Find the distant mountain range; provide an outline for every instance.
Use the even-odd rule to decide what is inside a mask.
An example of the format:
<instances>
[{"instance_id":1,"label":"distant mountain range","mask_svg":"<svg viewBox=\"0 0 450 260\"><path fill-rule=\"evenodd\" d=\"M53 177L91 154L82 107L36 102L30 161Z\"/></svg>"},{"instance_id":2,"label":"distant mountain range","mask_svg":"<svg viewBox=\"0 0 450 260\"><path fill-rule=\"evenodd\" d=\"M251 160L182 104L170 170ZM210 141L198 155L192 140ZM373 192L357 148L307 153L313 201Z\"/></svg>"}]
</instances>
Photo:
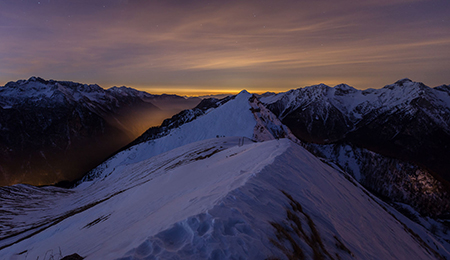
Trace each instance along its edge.
<instances>
[{"instance_id":1,"label":"distant mountain range","mask_svg":"<svg viewBox=\"0 0 450 260\"><path fill-rule=\"evenodd\" d=\"M262 98L261 99L299 139L305 142L310 151L337 163L344 170L350 173L365 186L380 195L398 201L416 205L416 209L424 214L439 215L447 215L450 209L448 192L450 177L450 99L450 87L446 85L430 88L423 84L405 78L381 89L357 90L345 84L338 85L333 88L323 84L294 90Z\"/></svg>"},{"instance_id":2,"label":"distant mountain range","mask_svg":"<svg viewBox=\"0 0 450 260\"><path fill-rule=\"evenodd\" d=\"M61 181L80 178L88 171L100 163L117 150L130 142L151 126L159 125L164 119L184 109L193 107L200 102L200 98L186 98L174 95L153 95L130 88L124 87L114 87L106 90L97 85L90 85L64 81L45 80L38 77L31 77L30 79L11 82L0 88L0 186L9 185L23 182L36 185L51 184Z\"/></svg>"},{"instance_id":3,"label":"distant mountain range","mask_svg":"<svg viewBox=\"0 0 450 260\"><path fill-rule=\"evenodd\" d=\"M450 180L449 163L447 159L450 155L450 86L444 85L434 88L429 88L422 83L414 82L408 79L404 79L380 89L357 90L344 84L331 88L325 85L319 85L295 90L262 99L275 114L302 140L321 144L327 144L339 142L347 142L383 154L419 164L438 174L448 181Z\"/></svg>"},{"instance_id":4,"label":"distant mountain range","mask_svg":"<svg viewBox=\"0 0 450 260\"><path fill-rule=\"evenodd\" d=\"M346 119L351 107L344 103L336 110L330 105L346 95L362 93L345 86L330 88L321 85L294 91L310 91L319 95L290 95L293 91L259 99L246 91L224 99L206 99L193 109L183 111L164 122L161 126L151 128L132 143L90 171L74 188L66 189L51 186L39 188L23 184L0 188L1 209L0 220L0 259L61 259L67 255L77 254L87 259L361 259L450 259L450 237L447 220L437 211L432 217L416 212L417 205L398 202L397 196L378 198L362 185L370 176L368 169L384 169L374 173L374 185L390 185L408 194L408 187L417 187L413 194L430 198L442 196L439 191L426 188L440 181L412 161L406 161L374 152L349 141L342 141L352 129L351 125L362 121L375 108L367 102L350 119ZM283 124L284 115L296 116L288 111L291 106L297 112L311 110L310 116L302 115L308 122L289 127ZM317 130L319 123L335 122L337 134L328 129ZM337 122L330 113L326 116L323 111L333 111L347 123ZM312 105L298 109L302 98L310 100ZM305 132L312 143L296 138ZM376 94L373 99L382 102L385 96ZM406 87L396 83L393 89ZM403 81L403 85L416 84L409 81ZM403 101L389 109L403 106ZM329 105L320 106L322 100ZM349 102L360 99L348 98Z\"/></svg>"}]
</instances>

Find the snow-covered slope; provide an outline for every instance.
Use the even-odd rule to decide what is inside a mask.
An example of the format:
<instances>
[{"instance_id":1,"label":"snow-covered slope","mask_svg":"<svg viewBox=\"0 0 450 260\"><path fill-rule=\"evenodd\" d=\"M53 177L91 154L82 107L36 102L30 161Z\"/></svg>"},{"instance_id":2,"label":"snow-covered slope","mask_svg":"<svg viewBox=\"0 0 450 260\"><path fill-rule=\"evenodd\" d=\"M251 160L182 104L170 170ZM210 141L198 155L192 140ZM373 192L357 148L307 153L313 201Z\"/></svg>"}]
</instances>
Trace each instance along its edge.
<instances>
[{"instance_id":1,"label":"snow-covered slope","mask_svg":"<svg viewBox=\"0 0 450 260\"><path fill-rule=\"evenodd\" d=\"M92 178L69 190L52 187L39 188L23 185L0 188L1 204L0 227L0 259L57 259L76 253L87 259L310 259L438 259L450 256L448 243L433 236L422 227L412 222L362 188L352 177L325 164L302 147L288 131L257 99L243 91L233 99L191 121L171 130L163 137L143 142L119 153L97 169Z\"/></svg>"},{"instance_id":2,"label":"snow-covered slope","mask_svg":"<svg viewBox=\"0 0 450 260\"><path fill-rule=\"evenodd\" d=\"M242 146L240 137L210 139L190 144L143 161L118 167L112 174L100 181L87 182L69 192L51 188L39 196L23 198L20 203L13 199L2 205L2 210L10 214L0 216L2 226L8 226L8 234L2 233L0 259L59 259L64 255L76 253L89 259L261 259L292 254L305 255L308 259L316 255L329 259L438 259L438 253L450 257L446 248L447 244L434 238L421 227L409 222L358 185L349 181L347 177L326 165L298 145L287 139L282 139L256 143L249 141ZM17 186L17 194L27 187ZM296 246L301 249L293 252L292 245Z\"/></svg>"}]
</instances>

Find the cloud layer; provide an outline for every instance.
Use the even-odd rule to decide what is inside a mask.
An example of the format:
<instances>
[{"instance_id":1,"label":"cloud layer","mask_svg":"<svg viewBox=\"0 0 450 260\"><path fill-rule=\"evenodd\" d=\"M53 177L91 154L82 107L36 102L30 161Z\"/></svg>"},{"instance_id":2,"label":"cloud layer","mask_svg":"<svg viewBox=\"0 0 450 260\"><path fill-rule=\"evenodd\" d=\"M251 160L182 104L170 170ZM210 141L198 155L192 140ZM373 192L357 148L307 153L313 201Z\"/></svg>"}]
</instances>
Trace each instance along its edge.
<instances>
[{"instance_id":1,"label":"cloud layer","mask_svg":"<svg viewBox=\"0 0 450 260\"><path fill-rule=\"evenodd\" d=\"M441 0L425 1L414 0L382 1L321 0L313 1L258 0L246 1L208 1L78 0L62 0L25 1L0 0L0 61L0 81L5 82L33 76L100 84L105 87L116 85L125 85L158 92L172 92L193 89L197 92L236 91L245 88L255 91L279 91L322 82L332 85L344 82L359 88L380 87L401 78L408 77L432 86L450 83L450 21L448 17L450 2Z\"/></svg>"}]
</instances>

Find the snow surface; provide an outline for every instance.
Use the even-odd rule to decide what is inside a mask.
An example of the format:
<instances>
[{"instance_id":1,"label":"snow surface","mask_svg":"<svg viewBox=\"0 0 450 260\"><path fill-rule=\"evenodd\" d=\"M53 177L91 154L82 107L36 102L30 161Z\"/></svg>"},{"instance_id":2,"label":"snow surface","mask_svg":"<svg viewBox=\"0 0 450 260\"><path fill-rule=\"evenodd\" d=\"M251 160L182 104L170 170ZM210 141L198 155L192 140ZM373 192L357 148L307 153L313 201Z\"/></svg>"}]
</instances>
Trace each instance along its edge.
<instances>
[{"instance_id":1,"label":"snow surface","mask_svg":"<svg viewBox=\"0 0 450 260\"><path fill-rule=\"evenodd\" d=\"M26 217L20 218L24 221L36 220L40 214L52 218L104 199L111 198L91 208L85 210L54 225L32 237L10 247L11 250L1 250L0 259L6 259L13 256L2 253L14 252L14 248L27 251L27 258L34 259L40 255L41 259L50 248L57 253L60 247L64 254L75 252L93 259L110 259L124 254L150 235L155 235L187 217L203 213L210 209L232 190L244 184L253 174L258 172L286 149L289 144L276 142L254 143L249 140L247 145L240 146L241 138L218 138L188 145L151 159L116 169L114 173L102 181L91 185L78 187L70 194L63 197L53 205L48 205L37 212L27 212ZM125 236L131 241L123 241ZM99 219L98 224L91 224ZM5 239L2 243L10 243ZM78 234L75 237L68 234Z\"/></svg>"},{"instance_id":2,"label":"snow surface","mask_svg":"<svg viewBox=\"0 0 450 260\"><path fill-rule=\"evenodd\" d=\"M89 259L263 259L272 256L281 257L282 253L268 239L276 239L275 231L268 221L283 223L286 217L286 208L289 202L280 190L287 192L302 205L304 211L311 216L327 250L333 255L337 252L342 259L436 259L427 252L394 216L382 207L388 207L375 199L357 184L351 182L342 174L323 163L300 146L287 139L282 139L241 145L240 137L228 137L211 139L190 144L162 154L150 159L117 168L115 172L101 181L78 187L69 194L54 197L37 212L31 211L12 217L11 223L33 219L36 213L45 215L49 224L47 228L21 241L14 243L15 237L3 240L0 246L15 243L0 250L0 259L49 259L76 253ZM423 236L438 246L441 254L450 255L440 243L419 226L415 226ZM336 246L335 235L352 253L347 253ZM304 252L312 257L312 250L305 246ZM17 207L10 210L18 212Z\"/></svg>"}]
</instances>

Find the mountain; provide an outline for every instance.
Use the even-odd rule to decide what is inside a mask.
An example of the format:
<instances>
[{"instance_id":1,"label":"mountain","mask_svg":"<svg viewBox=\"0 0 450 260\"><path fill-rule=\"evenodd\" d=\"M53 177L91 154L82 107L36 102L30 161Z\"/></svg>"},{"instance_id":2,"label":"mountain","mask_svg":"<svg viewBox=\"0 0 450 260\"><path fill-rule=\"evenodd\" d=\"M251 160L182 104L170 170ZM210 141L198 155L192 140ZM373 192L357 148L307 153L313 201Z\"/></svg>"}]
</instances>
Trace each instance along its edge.
<instances>
[{"instance_id":1,"label":"mountain","mask_svg":"<svg viewBox=\"0 0 450 260\"><path fill-rule=\"evenodd\" d=\"M114 160L109 159L93 170L86 175L82 180L90 180L98 177L98 174L113 171L118 166L132 163L149 158L176 148L194 142L212 138L218 138L228 136L242 136L241 142L258 141L269 140L279 138L289 138L296 140L288 128L281 123L268 109L264 107L260 101L244 90L239 96L226 98L221 100L213 99L205 100L192 110L186 110L170 119L166 120L160 127L151 128L133 142L131 147L125 152L119 153L113 156Z\"/></svg>"},{"instance_id":2,"label":"mountain","mask_svg":"<svg viewBox=\"0 0 450 260\"><path fill-rule=\"evenodd\" d=\"M450 164L447 159L450 155L450 94L449 87L445 85L434 88L428 87L422 83L412 81L406 78L380 89L357 90L345 84L329 87L323 84L293 90L262 98L262 102L281 119L284 124L289 127L295 136L307 143L309 150L338 164L340 168L350 173L367 188L390 200L411 205L423 215L448 217L449 199Z\"/></svg>"},{"instance_id":3,"label":"mountain","mask_svg":"<svg viewBox=\"0 0 450 260\"><path fill-rule=\"evenodd\" d=\"M414 164L390 157L384 156L363 148L358 147L352 144L340 143L324 145L308 143L303 146L319 157L326 158L331 162L337 164L337 169L342 170L352 175L359 183L372 192L412 219L418 222L418 216L440 218L446 221L449 217L448 213L450 209L450 194L447 185L434 177L429 171Z\"/></svg>"},{"instance_id":4,"label":"mountain","mask_svg":"<svg viewBox=\"0 0 450 260\"><path fill-rule=\"evenodd\" d=\"M60 181L77 179L104 160L111 154L134 139L151 126L158 124L165 118L180 110L194 106L201 100L197 99L188 100L182 97L169 95L154 95L124 87L114 87L106 90L97 85L90 85L64 81L46 80L36 77L7 83L4 87L0 87L0 186L24 182L35 185L52 184ZM158 103L163 109L152 103Z\"/></svg>"},{"instance_id":5,"label":"mountain","mask_svg":"<svg viewBox=\"0 0 450 260\"><path fill-rule=\"evenodd\" d=\"M450 89L444 85L433 89L426 86L422 83L414 82L408 79L404 79L380 89L357 90L343 83L332 88L323 84L292 90L262 98L261 101L269 106L272 111L295 130L305 141L317 143L329 143L344 139L349 133L357 131L371 124L384 126L393 125L388 119L395 116L399 121L398 125L405 123L413 123L412 118L417 116L427 121L420 124L431 123L446 133L450 133ZM398 129L384 133L391 138L397 137L405 129Z\"/></svg>"},{"instance_id":6,"label":"mountain","mask_svg":"<svg viewBox=\"0 0 450 260\"><path fill-rule=\"evenodd\" d=\"M187 120L173 127L158 130L154 136L150 133L144 134L140 141L116 154L95 169L73 189L19 185L0 188L1 203L0 259L60 259L68 255L77 254L88 259L444 259L450 257L448 236L439 232L434 236L422 226L411 221L377 198L355 181L351 176L328 165L324 161L309 153L281 122L254 96L242 91L237 97L224 100L210 100L201 107L206 109L193 116L179 117Z\"/></svg>"}]
</instances>

